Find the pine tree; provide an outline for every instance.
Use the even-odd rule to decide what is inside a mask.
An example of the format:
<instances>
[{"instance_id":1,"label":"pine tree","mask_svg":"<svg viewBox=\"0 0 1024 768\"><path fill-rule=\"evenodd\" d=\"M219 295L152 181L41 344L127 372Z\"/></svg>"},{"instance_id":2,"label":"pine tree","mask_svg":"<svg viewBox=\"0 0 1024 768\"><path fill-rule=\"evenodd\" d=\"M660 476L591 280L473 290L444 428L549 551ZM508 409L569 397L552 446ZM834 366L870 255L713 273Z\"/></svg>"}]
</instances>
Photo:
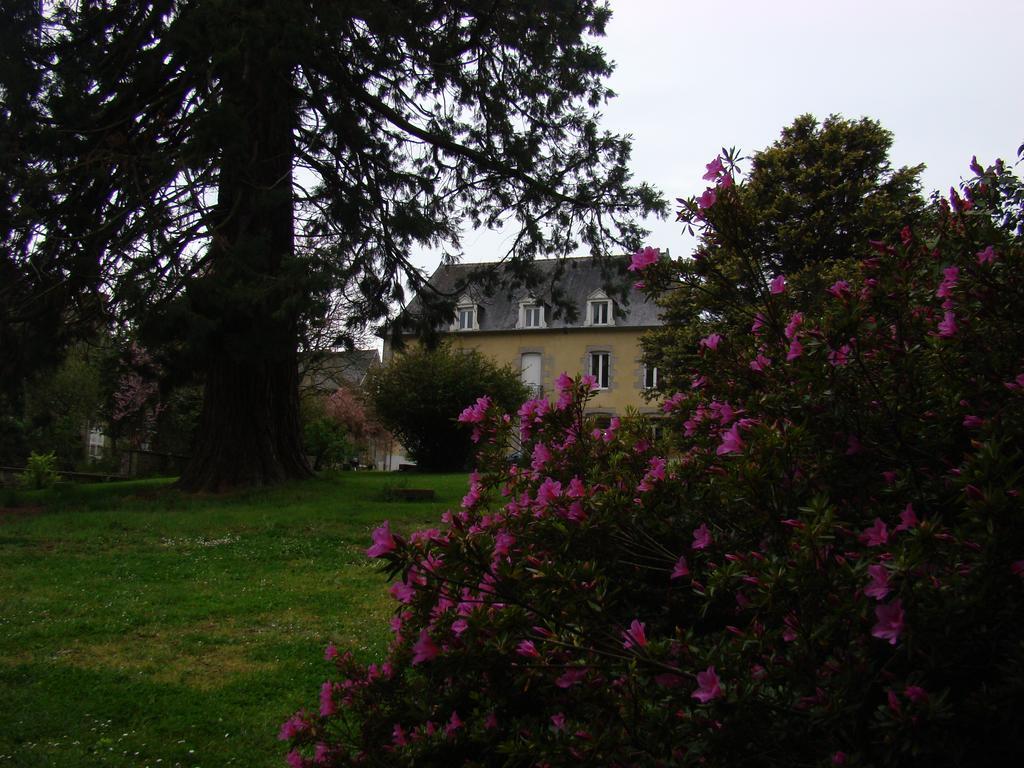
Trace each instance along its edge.
<instances>
[{"instance_id":1,"label":"pine tree","mask_svg":"<svg viewBox=\"0 0 1024 768\"><path fill-rule=\"evenodd\" d=\"M602 82L611 69L593 39L603 33L610 11L595 0L410 0L328 3L311 0L193 0L21 2L17 4L21 41L4 72L3 169L13 171L3 195L3 265L20 289L0 296L5 349L20 342L18 321L31 307L64 331L91 313L105 313L137 325L147 346L175 350L205 374L204 406L195 451L180 484L195 491L264 484L308 475L298 427L297 349L336 295L345 295L352 327L380 318L425 280L409 260L417 244L440 248L448 259L458 258L463 228L512 220L521 229L510 255L517 263L586 246L596 253L635 245L640 231L631 218L662 206L654 189L630 183L628 140L598 130L596 108L611 95ZM434 297L433 320L449 310L450 297Z\"/></svg>"}]
</instances>

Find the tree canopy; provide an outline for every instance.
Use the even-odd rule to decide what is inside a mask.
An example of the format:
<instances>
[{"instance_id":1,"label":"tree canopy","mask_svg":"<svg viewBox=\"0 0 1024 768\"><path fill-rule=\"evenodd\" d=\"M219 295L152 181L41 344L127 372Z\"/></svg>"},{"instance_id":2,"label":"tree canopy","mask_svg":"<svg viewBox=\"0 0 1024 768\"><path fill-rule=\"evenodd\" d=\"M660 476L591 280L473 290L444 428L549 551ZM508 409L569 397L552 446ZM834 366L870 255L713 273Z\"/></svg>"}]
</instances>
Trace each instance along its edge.
<instances>
[{"instance_id":1,"label":"tree canopy","mask_svg":"<svg viewBox=\"0 0 1024 768\"><path fill-rule=\"evenodd\" d=\"M14 1L0 71L0 249L0 339L3 343L4 379L17 376L76 331L111 315L136 323L147 346L173 352L205 374L205 397L197 448L182 485L198 489L264 483L307 474L298 431L296 353L301 342L341 314L338 335L344 337L426 283L409 258L414 245L439 248L447 260L459 257L464 229L513 221L519 232L507 255L520 264L540 254L560 255L585 246L597 255L635 245L640 232L632 217L662 208L656 191L630 181L628 139L600 131L596 109L612 94L602 82L612 69L594 39L602 34L611 12L597 0L469 0L433 2L317 3L310 0L173 0L39 3ZM428 322L448 310L447 298L427 294Z\"/></svg>"},{"instance_id":2,"label":"tree canopy","mask_svg":"<svg viewBox=\"0 0 1024 768\"><path fill-rule=\"evenodd\" d=\"M725 151L711 162L704 178L712 185L700 196L679 200L678 219L692 229L699 225L700 235L694 258L683 265L660 299L667 327L650 335L644 347L653 362L659 365L663 381L682 386L692 352L712 321L747 329L754 318L751 308L777 274L804 283L808 295L823 296L823 288L871 248L868 242L892 237L901 227L918 223L926 214L918 178L924 166L892 168L888 155L894 137L875 120L831 116L820 123L812 115L802 115L782 130L780 138L770 146L753 154L745 180L738 175L742 159L733 151Z\"/></svg>"},{"instance_id":3,"label":"tree canopy","mask_svg":"<svg viewBox=\"0 0 1024 768\"><path fill-rule=\"evenodd\" d=\"M514 410L528 397L528 390L520 381L518 374L507 366L500 367L476 350L456 350L443 346L435 350L410 349L392 359L389 364L372 372L367 383L367 389L379 419L399 440L420 468L432 471L454 471L466 469L473 453L470 431L457 421L460 413L480 398L485 396L507 410Z\"/></svg>"}]
</instances>

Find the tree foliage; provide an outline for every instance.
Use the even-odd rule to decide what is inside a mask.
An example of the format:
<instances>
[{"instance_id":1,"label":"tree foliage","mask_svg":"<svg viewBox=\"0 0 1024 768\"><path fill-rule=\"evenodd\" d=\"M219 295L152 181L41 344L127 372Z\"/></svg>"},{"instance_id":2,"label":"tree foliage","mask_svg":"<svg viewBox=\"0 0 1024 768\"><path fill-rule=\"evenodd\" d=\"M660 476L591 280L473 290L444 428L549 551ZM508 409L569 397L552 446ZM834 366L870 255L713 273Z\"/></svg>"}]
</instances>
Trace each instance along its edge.
<instances>
[{"instance_id":1,"label":"tree foliage","mask_svg":"<svg viewBox=\"0 0 1024 768\"><path fill-rule=\"evenodd\" d=\"M1007 191L1020 192L1022 182L1004 169L978 167L976 178L938 206L926 224L874 245L819 294L783 273L747 305L762 321L756 329L710 320L684 387L664 399L664 444L652 445L648 423L628 419L596 431L583 418L590 385L561 378L558 402L529 401L514 422L484 401L464 411L491 456L458 509L446 514L437 528L401 537L386 523L375 531L368 556L381 558L394 581L394 637L385 662L366 667L331 645L318 710L298 712L281 727L292 767L349 765L944 766L1003 764L1016 759L1024 716L1017 702L1024 683L1024 342L1016 320L1024 310L1024 241L1003 223ZM687 276L687 263L638 259L652 291ZM509 431L525 444L529 467L509 466L501 451ZM751 285L765 267L751 253Z\"/></svg>"},{"instance_id":2,"label":"tree foliage","mask_svg":"<svg viewBox=\"0 0 1024 768\"><path fill-rule=\"evenodd\" d=\"M385 366L371 372L366 387L378 418L394 435L421 469L432 471L452 471L466 468L472 454L471 432L457 422L458 414L484 395L507 409L513 409L526 397L527 391L516 372L507 366L500 367L479 352L458 350L443 346L436 350L412 349L397 355Z\"/></svg>"},{"instance_id":3,"label":"tree foliage","mask_svg":"<svg viewBox=\"0 0 1024 768\"><path fill-rule=\"evenodd\" d=\"M833 115L820 124L812 115L802 115L784 129L778 141L750 157L751 171L742 183L736 183L742 158L730 150L710 163L704 178L712 183L702 196L680 200L678 220L701 230L698 247L681 275L682 280L659 296L667 327L649 336L644 346L651 363L658 365L662 380L678 386L681 382L677 375L695 341L705 335L708 322L750 325L750 305L755 304L773 276L781 274L825 286L833 274L841 274L870 248L869 241L891 237L905 225L916 225L926 213L917 182L923 166L892 168L888 158L893 135L872 119L849 120Z\"/></svg>"},{"instance_id":4,"label":"tree foliage","mask_svg":"<svg viewBox=\"0 0 1024 768\"><path fill-rule=\"evenodd\" d=\"M174 352L205 375L205 396L196 449L182 485L195 489L270 482L308 474L298 437L297 348L343 314L340 334L386 316L392 305L426 282L409 257L413 246L436 247L450 260L460 255L463 230L511 221L520 231L508 255L519 265L540 254L568 254L583 244L597 254L634 244L640 232L631 217L662 208L654 189L629 181L629 140L599 130L595 109L611 94L602 82L612 69L593 40L603 34L610 11L596 0L458 0L345 4L292 0L12 2L13 46L3 48L0 112L0 298L1 380L22 376L37 348L50 348L101 313L138 322L145 346ZM452 301L426 292L424 324L431 327Z\"/></svg>"},{"instance_id":5,"label":"tree foliage","mask_svg":"<svg viewBox=\"0 0 1024 768\"><path fill-rule=\"evenodd\" d=\"M104 425L109 411L110 384L113 370L116 366L117 351L108 343L95 346L77 342L62 361L50 374L33 376L26 384L21 412L27 446L33 452L41 454L54 454L59 469L76 470L86 461L85 434L90 427ZM22 465L27 457L27 453L17 457L16 464Z\"/></svg>"}]
</instances>

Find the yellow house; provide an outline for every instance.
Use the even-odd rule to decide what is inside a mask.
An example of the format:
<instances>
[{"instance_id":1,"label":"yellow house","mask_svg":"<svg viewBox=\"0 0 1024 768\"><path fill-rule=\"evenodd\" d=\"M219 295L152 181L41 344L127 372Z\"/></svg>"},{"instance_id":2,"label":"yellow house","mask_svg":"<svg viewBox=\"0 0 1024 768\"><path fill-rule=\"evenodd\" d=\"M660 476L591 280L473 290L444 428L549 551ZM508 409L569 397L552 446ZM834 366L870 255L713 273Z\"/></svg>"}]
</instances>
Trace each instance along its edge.
<instances>
[{"instance_id":1,"label":"yellow house","mask_svg":"<svg viewBox=\"0 0 1024 768\"><path fill-rule=\"evenodd\" d=\"M629 259L617 259L613 277L630 285L625 302L620 302L616 291L605 292L606 278L593 258L571 258L560 264L552 259L536 262L542 278L536 287L506 287L514 282L502 279L507 268L502 264L441 265L432 276L428 287L455 301L455 311L449 324L439 329L453 347L478 350L498 363L513 366L538 397L553 394L556 380L561 373L593 375L599 388L587 411L598 418L621 415L629 406L642 413L657 413L655 405L646 402L644 392L657 386L657 370L644 367L640 337L648 329L662 325L657 306L632 285L638 278L625 270ZM492 267L502 285L490 295L468 280L471 273ZM555 297L575 310L572 315L559 309ZM415 313L417 299L408 308Z\"/></svg>"}]
</instances>

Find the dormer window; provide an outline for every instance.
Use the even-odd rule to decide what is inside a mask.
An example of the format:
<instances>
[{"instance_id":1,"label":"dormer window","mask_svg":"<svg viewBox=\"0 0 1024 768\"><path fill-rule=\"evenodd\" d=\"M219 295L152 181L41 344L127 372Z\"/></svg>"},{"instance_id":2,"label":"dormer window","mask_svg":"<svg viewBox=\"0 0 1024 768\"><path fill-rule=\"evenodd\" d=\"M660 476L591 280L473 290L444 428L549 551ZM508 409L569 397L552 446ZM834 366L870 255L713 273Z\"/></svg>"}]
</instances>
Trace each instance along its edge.
<instances>
[{"instance_id":1,"label":"dormer window","mask_svg":"<svg viewBox=\"0 0 1024 768\"><path fill-rule=\"evenodd\" d=\"M545 311L544 305L539 303L531 297L519 302L519 307L518 328L542 328L546 327Z\"/></svg>"},{"instance_id":2,"label":"dormer window","mask_svg":"<svg viewBox=\"0 0 1024 768\"><path fill-rule=\"evenodd\" d=\"M585 321L585 325L590 326L607 326L614 325L613 314L611 301L603 291L599 290L591 294L588 299L587 311Z\"/></svg>"},{"instance_id":3,"label":"dormer window","mask_svg":"<svg viewBox=\"0 0 1024 768\"><path fill-rule=\"evenodd\" d=\"M478 305L467 297L464 297L457 303L455 320L452 326L452 331L466 331L479 330Z\"/></svg>"}]
</instances>

